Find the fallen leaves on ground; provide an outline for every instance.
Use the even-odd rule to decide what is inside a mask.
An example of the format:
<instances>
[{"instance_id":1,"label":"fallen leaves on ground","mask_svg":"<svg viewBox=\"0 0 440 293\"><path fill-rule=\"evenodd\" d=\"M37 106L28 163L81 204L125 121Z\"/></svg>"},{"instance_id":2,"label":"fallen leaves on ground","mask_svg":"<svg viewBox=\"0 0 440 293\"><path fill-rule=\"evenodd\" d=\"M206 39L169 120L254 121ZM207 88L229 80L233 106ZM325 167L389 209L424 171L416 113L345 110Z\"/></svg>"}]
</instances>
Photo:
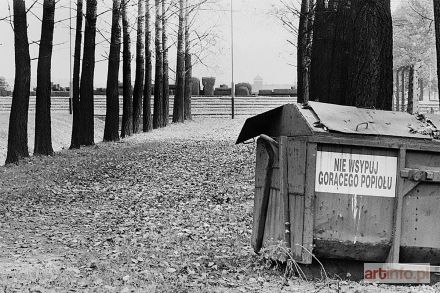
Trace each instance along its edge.
<instances>
[{"instance_id":1,"label":"fallen leaves on ground","mask_svg":"<svg viewBox=\"0 0 440 293\"><path fill-rule=\"evenodd\" d=\"M338 292L341 285L329 285L284 278L282 272L265 268L252 251L250 246L255 158L255 145L233 145L243 120L204 119L135 136L118 143L104 143L74 151L63 151L50 158L33 157L18 165L0 168L0 287L9 292L28 290L32 292L62 292L83 291L106 292ZM383 287L362 286L352 282L342 286L356 288L357 292L385 292Z\"/></svg>"}]
</instances>

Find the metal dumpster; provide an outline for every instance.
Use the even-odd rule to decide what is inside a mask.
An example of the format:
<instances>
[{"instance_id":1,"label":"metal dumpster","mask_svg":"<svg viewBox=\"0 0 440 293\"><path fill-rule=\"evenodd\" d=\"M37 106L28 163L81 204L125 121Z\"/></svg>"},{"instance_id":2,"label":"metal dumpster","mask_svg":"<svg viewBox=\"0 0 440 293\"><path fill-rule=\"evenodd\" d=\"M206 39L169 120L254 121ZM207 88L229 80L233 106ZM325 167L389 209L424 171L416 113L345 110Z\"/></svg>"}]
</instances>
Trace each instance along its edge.
<instances>
[{"instance_id":1,"label":"metal dumpster","mask_svg":"<svg viewBox=\"0 0 440 293\"><path fill-rule=\"evenodd\" d=\"M440 126L440 117L415 116L405 113L365 109L314 102L305 105L289 104L247 119L236 143L241 143L258 136L256 157L255 193L252 245L256 253L262 248L281 242L289 248L296 261L307 264L312 263L312 252L316 257L384 262L410 262L440 264L440 143L436 126Z\"/></svg>"}]
</instances>

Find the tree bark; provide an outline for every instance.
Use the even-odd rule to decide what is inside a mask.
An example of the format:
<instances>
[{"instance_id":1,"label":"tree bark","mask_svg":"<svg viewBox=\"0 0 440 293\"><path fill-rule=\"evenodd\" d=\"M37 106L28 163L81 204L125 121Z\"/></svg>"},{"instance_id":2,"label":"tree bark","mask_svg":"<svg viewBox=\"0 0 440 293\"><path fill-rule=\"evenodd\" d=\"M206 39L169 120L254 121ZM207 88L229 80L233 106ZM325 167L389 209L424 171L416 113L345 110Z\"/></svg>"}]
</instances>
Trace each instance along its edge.
<instances>
[{"instance_id":1,"label":"tree bark","mask_svg":"<svg viewBox=\"0 0 440 293\"><path fill-rule=\"evenodd\" d=\"M51 115L50 111L51 99L51 68L53 41L55 9L55 0L44 0L43 5L43 13L41 35L39 50L39 55L37 73L36 107L35 120L35 132L34 155L53 155L53 152L51 136Z\"/></svg>"},{"instance_id":2,"label":"tree bark","mask_svg":"<svg viewBox=\"0 0 440 293\"><path fill-rule=\"evenodd\" d=\"M94 81L95 57L95 48L97 9L97 0L87 0L86 5L86 17L84 37L84 50L82 66L82 70L80 92L81 123L80 136L81 145L94 145L94 100L93 102L94 95L93 91Z\"/></svg>"},{"instance_id":3,"label":"tree bark","mask_svg":"<svg viewBox=\"0 0 440 293\"><path fill-rule=\"evenodd\" d=\"M131 50L130 41L129 26L126 6L128 5L129 0L123 0L122 9L122 15L123 37L123 111L122 122L121 137L131 136L133 132L133 98L132 94L131 73Z\"/></svg>"},{"instance_id":4,"label":"tree bark","mask_svg":"<svg viewBox=\"0 0 440 293\"><path fill-rule=\"evenodd\" d=\"M192 120L191 105L191 101L192 95L191 91L192 87L192 60L191 51L190 32L189 11L188 0L186 0L185 26L185 72L184 95L184 120Z\"/></svg>"},{"instance_id":5,"label":"tree bark","mask_svg":"<svg viewBox=\"0 0 440 293\"><path fill-rule=\"evenodd\" d=\"M106 111L104 135L103 141L119 141L119 82L118 78L120 63L121 33L120 21L121 11L121 4L120 0L113 0L112 17L111 39L109 57L107 77L106 98Z\"/></svg>"},{"instance_id":6,"label":"tree bark","mask_svg":"<svg viewBox=\"0 0 440 293\"><path fill-rule=\"evenodd\" d=\"M316 6L316 18L314 26L313 45L311 63L311 99L323 102L339 104L345 104L350 56L352 21L352 4L345 0L337 2L329 2L326 7L324 1L320 0Z\"/></svg>"},{"instance_id":7,"label":"tree bark","mask_svg":"<svg viewBox=\"0 0 440 293\"><path fill-rule=\"evenodd\" d=\"M392 106L393 82L393 74L392 70L393 64L392 45L393 47L392 24L391 13L389 0L383 1L359 0L354 6L356 17L353 23L353 44L351 68L349 78L349 91L348 104L363 108L372 108L386 110L391 110Z\"/></svg>"},{"instance_id":8,"label":"tree bark","mask_svg":"<svg viewBox=\"0 0 440 293\"><path fill-rule=\"evenodd\" d=\"M16 163L21 159L29 156L28 149L28 135L27 130L30 87L30 61L29 46L27 32L27 27L26 6L24 0L14 0L13 5L14 21L13 19L14 27L15 59L15 76L13 96L9 121L8 144L6 164L12 163Z\"/></svg>"},{"instance_id":9,"label":"tree bark","mask_svg":"<svg viewBox=\"0 0 440 293\"><path fill-rule=\"evenodd\" d=\"M146 0L138 0L138 13L137 30L136 53L136 72L134 88L133 95L133 133L138 133L140 130L141 117L142 103L142 99L144 84L145 63L144 54L144 49L145 45L144 40L144 26L145 22L144 1Z\"/></svg>"},{"instance_id":10,"label":"tree bark","mask_svg":"<svg viewBox=\"0 0 440 293\"><path fill-rule=\"evenodd\" d=\"M400 111L404 112L405 110L405 72L406 68L404 66L401 71L401 103L400 107L401 105Z\"/></svg>"},{"instance_id":11,"label":"tree bark","mask_svg":"<svg viewBox=\"0 0 440 293\"><path fill-rule=\"evenodd\" d=\"M316 21L314 27L313 47L311 71L311 99L323 102L369 108L391 110L393 97L392 44L392 26L390 6L390 1L362 0L353 1L347 0L324 2L323 0L319 0L316 9Z\"/></svg>"},{"instance_id":12,"label":"tree bark","mask_svg":"<svg viewBox=\"0 0 440 293\"><path fill-rule=\"evenodd\" d=\"M155 73L154 96L154 101L153 124L154 130L163 126L163 51L161 39L162 35L161 10L161 0L155 0L155 11L156 15L155 24L155 39L156 61Z\"/></svg>"},{"instance_id":13,"label":"tree bark","mask_svg":"<svg viewBox=\"0 0 440 293\"><path fill-rule=\"evenodd\" d=\"M433 0L434 13L435 33L436 44L437 68L438 87L438 91L440 94L440 1L436 0Z\"/></svg>"},{"instance_id":14,"label":"tree bark","mask_svg":"<svg viewBox=\"0 0 440 293\"><path fill-rule=\"evenodd\" d=\"M162 33L163 55L163 126L167 126L169 123L169 71L168 50L168 41L166 29L167 29L166 3L166 0L162 0Z\"/></svg>"},{"instance_id":15,"label":"tree bark","mask_svg":"<svg viewBox=\"0 0 440 293\"><path fill-rule=\"evenodd\" d=\"M150 1L146 0L145 17L145 27L146 25L145 33L146 51L145 74L144 94L143 105L143 131L147 132L152 130L151 99L152 93L152 62L151 39L151 29L150 20L151 16L150 7Z\"/></svg>"},{"instance_id":16,"label":"tree bark","mask_svg":"<svg viewBox=\"0 0 440 293\"><path fill-rule=\"evenodd\" d=\"M417 102L414 98L414 65L410 65L409 67L409 71L408 90L408 101L407 112L411 114L414 114L417 110Z\"/></svg>"},{"instance_id":17,"label":"tree bark","mask_svg":"<svg viewBox=\"0 0 440 293\"><path fill-rule=\"evenodd\" d=\"M303 69L304 57L304 53L306 49L307 22L309 9L308 5L310 0L302 0L300 13L299 20L298 34L297 47L297 95L298 95L297 99L298 103L303 103L304 101L303 75L304 67Z\"/></svg>"},{"instance_id":18,"label":"tree bark","mask_svg":"<svg viewBox=\"0 0 440 293\"><path fill-rule=\"evenodd\" d=\"M399 80L400 76L400 69L399 67L396 71L396 92L395 96L396 101L395 106L395 111L399 111L400 107L400 84Z\"/></svg>"},{"instance_id":19,"label":"tree bark","mask_svg":"<svg viewBox=\"0 0 440 293\"><path fill-rule=\"evenodd\" d=\"M184 39L184 0L179 0L179 13L178 34L177 55L176 78L176 90L174 102L173 115L173 123L184 122L184 94L185 72L185 62Z\"/></svg>"},{"instance_id":20,"label":"tree bark","mask_svg":"<svg viewBox=\"0 0 440 293\"><path fill-rule=\"evenodd\" d=\"M313 10L314 0L309 0L306 26L305 45L303 53L302 68L303 72L302 76L303 82L303 102L306 103L310 100L310 72L311 68L312 48L313 42L314 28L315 14Z\"/></svg>"},{"instance_id":21,"label":"tree bark","mask_svg":"<svg viewBox=\"0 0 440 293\"><path fill-rule=\"evenodd\" d=\"M73 111L73 120L72 131L71 144L70 149L75 149L80 148L81 141L80 140L81 115L80 112L80 71L81 55L82 33L83 11L83 0L77 0L76 30L75 43L74 62L72 84L72 95L73 103L72 107Z\"/></svg>"}]
</instances>

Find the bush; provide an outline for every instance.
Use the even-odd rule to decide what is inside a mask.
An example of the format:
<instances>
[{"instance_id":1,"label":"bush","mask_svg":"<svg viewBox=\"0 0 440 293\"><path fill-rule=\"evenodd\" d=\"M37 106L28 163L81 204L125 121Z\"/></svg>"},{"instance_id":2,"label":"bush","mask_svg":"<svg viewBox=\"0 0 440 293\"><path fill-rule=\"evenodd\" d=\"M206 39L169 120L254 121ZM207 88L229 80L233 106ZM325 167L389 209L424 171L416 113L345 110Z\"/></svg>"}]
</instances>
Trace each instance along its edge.
<instances>
[{"instance_id":1,"label":"bush","mask_svg":"<svg viewBox=\"0 0 440 293\"><path fill-rule=\"evenodd\" d=\"M261 96L272 96L273 94L272 90L260 90L258 95Z\"/></svg>"},{"instance_id":2,"label":"bush","mask_svg":"<svg viewBox=\"0 0 440 293\"><path fill-rule=\"evenodd\" d=\"M204 93L204 95L208 96L212 96L214 95L214 91L215 81L216 80L215 77L203 77L202 80L203 87Z\"/></svg>"},{"instance_id":3,"label":"bush","mask_svg":"<svg viewBox=\"0 0 440 293\"><path fill-rule=\"evenodd\" d=\"M192 77L191 80L191 94L197 96L201 95L200 94L200 80L198 78L194 77Z\"/></svg>"},{"instance_id":4,"label":"bush","mask_svg":"<svg viewBox=\"0 0 440 293\"><path fill-rule=\"evenodd\" d=\"M235 91L238 92L238 89L241 87L246 87L248 89L248 93L251 94L252 92L252 88L251 84L247 83L239 83L235 85Z\"/></svg>"},{"instance_id":5,"label":"bush","mask_svg":"<svg viewBox=\"0 0 440 293\"><path fill-rule=\"evenodd\" d=\"M249 96L250 93L249 92L248 88L244 86L243 86L236 88L236 96Z\"/></svg>"},{"instance_id":6,"label":"bush","mask_svg":"<svg viewBox=\"0 0 440 293\"><path fill-rule=\"evenodd\" d=\"M217 96L231 96L231 88L225 87L219 87L221 88L216 88L214 92L214 95Z\"/></svg>"}]
</instances>

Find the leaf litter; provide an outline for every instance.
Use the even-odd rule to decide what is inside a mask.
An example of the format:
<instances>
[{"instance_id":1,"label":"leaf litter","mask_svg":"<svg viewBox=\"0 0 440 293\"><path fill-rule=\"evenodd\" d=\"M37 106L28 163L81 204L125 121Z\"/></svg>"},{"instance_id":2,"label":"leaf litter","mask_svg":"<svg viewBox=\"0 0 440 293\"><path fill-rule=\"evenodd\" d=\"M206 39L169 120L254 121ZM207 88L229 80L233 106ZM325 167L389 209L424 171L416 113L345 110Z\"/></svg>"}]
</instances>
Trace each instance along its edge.
<instances>
[{"instance_id":1,"label":"leaf litter","mask_svg":"<svg viewBox=\"0 0 440 293\"><path fill-rule=\"evenodd\" d=\"M100 143L95 146L72 151L62 151L51 157L33 157L16 166L0 167L0 287L6 292L28 291L33 292L284 292L397 292L436 292L436 286L403 287L368 285L352 282L326 286L324 291L322 283L302 281L294 278L286 280L281 271L266 268L250 247L255 161L255 145L233 145L244 120L200 119L187 123L133 136L118 143Z\"/></svg>"}]
</instances>

